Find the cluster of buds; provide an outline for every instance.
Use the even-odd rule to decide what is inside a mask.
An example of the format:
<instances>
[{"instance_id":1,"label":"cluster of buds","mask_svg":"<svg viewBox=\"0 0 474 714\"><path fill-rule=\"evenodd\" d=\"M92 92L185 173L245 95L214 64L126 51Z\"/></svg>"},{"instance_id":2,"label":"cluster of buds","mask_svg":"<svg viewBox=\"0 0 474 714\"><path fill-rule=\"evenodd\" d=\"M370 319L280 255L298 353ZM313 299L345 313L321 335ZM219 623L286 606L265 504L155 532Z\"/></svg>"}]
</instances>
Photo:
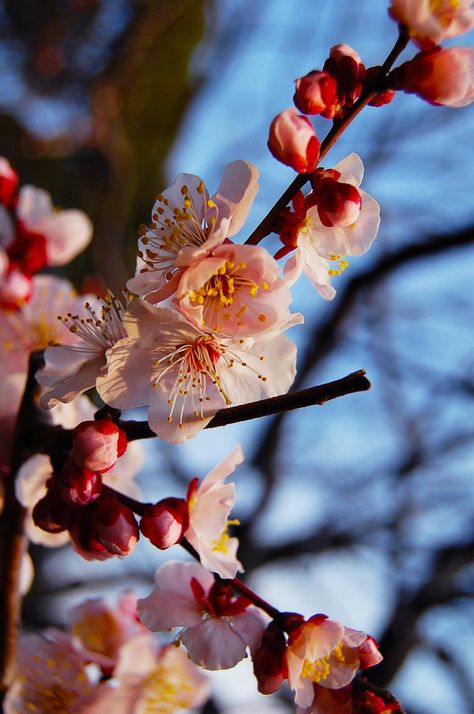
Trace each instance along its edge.
<instances>
[{"instance_id":1,"label":"cluster of buds","mask_svg":"<svg viewBox=\"0 0 474 714\"><path fill-rule=\"evenodd\" d=\"M322 70L313 70L304 76L295 80L295 91L293 99L298 110L307 115L320 115L326 119L340 120L344 118L360 95L374 79L379 68L366 69L357 52L347 44L339 44L332 47ZM312 173L317 166L320 144L310 121L291 108L276 116L270 127L268 145L271 152L278 160L301 173ZM395 93L392 89L379 92L369 103L374 106L380 106L391 101Z\"/></svg>"},{"instance_id":2,"label":"cluster of buds","mask_svg":"<svg viewBox=\"0 0 474 714\"><path fill-rule=\"evenodd\" d=\"M20 187L18 175L6 159L0 157L0 306L4 309L17 310L30 299L33 291L32 277L44 267L62 265L68 262L86 247L91 238L92 226L88 218L80 211L74 210L56 211L47 192L28 185Z\"/></svg>"},{"instance_id":3,"label":"cluster of buds","mask_svg":"<svg viewBox=\"0 0 474 714\"><path fill-rule=\"evenodd\" d=\"M134 548L139 536L137 523L131 509L119 501L111 490L104 488L101 475L112 468L125 451L127 444L125 433L109 418L83 422L74 429L72 453L61 468L48 481L46 495L38 502L33 510L33 520L38 527L49 533L58 533L68 530L76 550L87 559L106 559L111 557L128 555Z\"/></svg>"}]
</instances>

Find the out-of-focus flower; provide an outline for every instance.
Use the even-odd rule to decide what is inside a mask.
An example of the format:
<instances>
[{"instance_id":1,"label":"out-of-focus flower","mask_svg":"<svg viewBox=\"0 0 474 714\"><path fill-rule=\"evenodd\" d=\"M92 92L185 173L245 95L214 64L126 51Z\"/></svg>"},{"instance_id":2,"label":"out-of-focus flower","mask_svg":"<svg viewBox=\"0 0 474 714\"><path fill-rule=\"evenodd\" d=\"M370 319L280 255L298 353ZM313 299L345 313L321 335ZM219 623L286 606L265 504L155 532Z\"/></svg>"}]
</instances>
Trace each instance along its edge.
<instances>
[{"instance_id":1,"label":"out-of-focus flower","mask_svg":"<svg viewBox=\"0 0 474 714\"><path fill-rule=\"evenodd\" d=\"M210 199L204 183L200 177L188 174L179 174L173 185L158 195L152 211L152 223L148 230L145 226L140 236L136 274L127 284L129 290L141 296L146 296L148 301L154 303L160 302L174 293L184 269L205 257L228 237L235 235L244 223L258 189L258 171L254 165L245 161L234 161L226 167L222 181L215 195Z\"/></svg>"},{"instance_id":2,"label":"out-of-focus flower","mask_svg":"<svg viewBox=\"0 0 474 714\"><path fill-rule=\"evenodd\" d=\"M143 622L151 631L162 631L177 627L182 628L179 637L194 662L210 670L225 669L232 667L245 656L248 648L253 650L260 641L265 625L262 615L243 597L234 595L232 588L224 583L215 581L213 575L198 564L170 561L162 566L157 572L155 578L157 586L147 598L138 601L138 613Z\"/></svg>"},{"instance_id":3,"label":"out-of-focus flower","mask_svg":"<svg viewBox=\"0 0 474 714\"><path fill-rule=\"evenodd\" d=\"M92 225L89 219L82 211L74 209L56 210L53 205L49 194L43 190L30 185L20 188L18 203L16 209L17 217L23 228L32 233L44 236L46 253L47 265L57 266L66 264L86 248L92 237Z\"/></svg>"},{"instance_id":4,"label":"out-of-focus flower","mask_svg":"<svg viewBox=\"0 0 474 714\"><path fill-rule=\"evenodd\" d=\"M241 449L238 445L223 462L210 471L199 485L197 478L192 481L188 490L189 525L184 534L186 538L195 549L199 555L201 563L206 569L216 573L223 578L234 578L238 570L242 571L243 567L236 556L238 545L238 539L229 537L227 533L228 527L231 523L228 519L235 502L235 483L225 483L225 480L243 460L243 454Z\"/></svg>"},{"instance_id":5,"label":"out-of-focus flower","mask_svg":"<svg viewBox=\"0 0 474 714\"><path fill-rule=\"evenodd\" d=\"M327 72L314 70L303 76L295 80L295 93L293 99L296 106L303 114L315 115L320 114L331 113L337 97L337 85L336 80Z\"/></svg>"},{"instance_id":6,"label":"out-of-focus flower","mask_svg":"<svg viewBox=\"0 0 474 714\"><path fill-rule=\"evenodd\" d=\"M107 374L97 379L97 388L104 402L120 409L149 405L149 425L157 435L168 441L179 443L193 436L205 426L219 409L235 404L240 404L286 393L294 378L296 348L284 335L270 331L259 339L223 338L199 332L176 311L153 307L145 302L136 300L132 302L123 322L129 337L117 342L107 353ZM300 315L294 315L283 328L301 321Z\"/></svg>"},{"instance_id":7,"label":"out-of-focus flower","mask_svg":"<svg viewBox=\"0 0 474 714\"><path fill-rule=\"evenodd\" d=\"M124 309L122 305L110 292L104 298L82 300L82 309L75 313L69 312L62 320L71 335L73 344L64 344L62 340L48 348L45 353L45 367L37 372L37 381L46 388L41 398L42 407L49 409L59 402L70 402L89 388L94 387L98 376L103 373L106 365L106 351L126 335L122 322Z\"/></svg>"},{"instance_id":8,"label":"out-of-focus flower","mask_svg":"<svg viewBox=\"0 0 474 714\"><path fill-rule=\"evenodd\" d=\"M91 471L103 473L113 467L117 460L125 452L127 445L127 439L125 433L110 418L82 422L74 429L72 457L76 464Z\"/></svg>"},{"instance_id":9,"label":"out-of-focus flower","mask_svg":"<svg viewBox=\"0 0 474 714\"><path fill-rule=\"evenodd\" d=\"M120 597L117 606L113 607L101 599L91 599L73 608L69 613L68 620L71 634L77 639L90 660L99 664L105 672L110 673L117 662L120 654L121 647L133 637L145 631L144 626L140 623L136 610L136 596L130 592L126 592Z\"/></svg>"},{"instance_id":10,"label":"out-of-focus flower","mask_svg":"<svg viewBox=\"0 0 474 714\"><path fill-rule=\"evenodd\" d=\"M441 105L457 108L465 106L474 101L474 49L457 47L448 49L436 48L430 51L418 53L412 60L405 63L395 70L393 74L397 88L409 93L414 93L434 105Z\"/></svg>"},{"instance_id":11,"label":"out-of-focus flower","mask_svg":"<svg viewBox=\"0 0 474 714\"><path fill-rule=\"evenodd\" d=\"M284 273L291 286L304 271L311 282L325 299L332 299L336 293L331 283L332 276L339 275L348 267L347 255L360 256L368 250L376 236L380 222L380 208L378 202L359 188L363 177L363 165L359 156L353 153L337 164L333 169L322 174L332 173L338 177L337 181L350 186L357 190L357 194L347 193L346 189L336 195L337 200L332 207L328 196L323 196L323 215L326 225L321 220L318 202L318 173L315 177L316 181L314 190L306 199L301 195L298 200L295 220L290 212L290 231L281 236L287 247L278 252L276 257L280 257L295 247L295 252L286 263ZM345 224L352 217L358 216L353 223ZM341 221L330 227L328 222Z\"/></svg>"},{"instance_id":12,"label":"out-of-focus flower","mask_svg":"<svg viewBox=\"0 0 474 714\"><path fill-rule=\"evenodd\" d=\"M4 714L21 714L63 712L70 714L84 714L100 694L101 690L90 678L86 669L87 659L75 645L70 637L59 631L50 630L43 635L25 635L20 638L16 677L5 698Z\"/></svg>"},{"instance_id":13,"label":"out-of-focus flower","mask_svg":"<svg viewBox=\"0 0 474 714\"><path fill-rule=\"evenodd\" d=\"M0 203L8 208L14 205L16 198L19 181L18 175L9 162L4 157L0 157Z\"/></svg>"},{"instance_id":14,"label":"out-of-focus flower","mask_svg":"<svg viewBox=\"0 0 474 714\"><path fill-rule=\"evenodd\" d=\"M105 684L102 697L95 706L87 710L87 714L103 714L110 711L116 714L141 714L154 712L161 714L172 714L179 710L197 707L203 704L209 696L209 687L207 678L189 659L184 650L171 645L160 648L149 633L135 636L120 648L117 666L114 671L114 680L112 685Z\"/></svg>"},{"instance_id":15,"label":"out-of-focus flower","mask_svg":"<svg viewBox=\"0 0 474 714\"><path fill-rule=\"evenodd\" d=\"M178 285L175 304L190 323L203 332L211 332L226 336L254 336L288 320L289 316L288 306L291 301L290 289L280 277L278 264L265 249L258 246L240 245L225 243L217 248L206 258L196 263L185 271Z\"/></svg>"},{"instance_id":16,"label":"out-of-focus flower","mask_svg":"<svg viewBox=\"0 0 474 714\"><path fill-rule=\"evenodd\" d=\"M407 27L410 35L417 45L423 49L428 49L438 44L444 39L458 36L470 30L474 25L473 0L391 0L389 12L395 21Z\"/></svg>"},{"instance_id":17,"label":"out-of-focus flower","mask_svg":"<svg viewBox=\"0 0 474 714\"><path fill-rule=\"evenodd\" d=\"M320 144L311 122L304 116L298 114L295 109L291 108L282 112L274 118L270 126L268 143L268 147L273 156L282 163L292 168L299 173L306 173L314 171L318 163Z\"/></svg>"}]
</instances>

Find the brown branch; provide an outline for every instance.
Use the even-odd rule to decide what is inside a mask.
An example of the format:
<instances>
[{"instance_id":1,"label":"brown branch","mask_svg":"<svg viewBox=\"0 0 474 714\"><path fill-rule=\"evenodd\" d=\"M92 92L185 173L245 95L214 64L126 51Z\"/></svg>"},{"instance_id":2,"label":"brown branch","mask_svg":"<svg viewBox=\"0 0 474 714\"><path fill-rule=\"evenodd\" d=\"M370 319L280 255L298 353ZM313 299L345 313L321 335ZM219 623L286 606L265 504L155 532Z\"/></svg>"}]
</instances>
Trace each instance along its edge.
<instances>
[{"instance_id":1,"label":"brown branch","mask_svg":"<svg viewBox=\"0 0 474 714\"><path fill-rule=\"evenodd\" d=\"M333 123L332 127L321 144L318 164L323 159L343 133L358 115L377 94L381 84L388 74L393 64L409 42L409 37L404 28L400 27L396 43L378 72L361 95L353 105L344 119ZM266 236L271 233L275 224L279 218L283 209L287 206L293 197L312 177L314 173L303 173L298 175L278 199L268 213L245 242L251 245L256 245Z\"/></svg>"},{"instance_id":2,"label":"brown branch","mask_svg":"<svg viewBox=\"0 0 474 714\"><path fill-rule=\"evenodd\" d=\"M30 454L28 447L30 443L31 429L36 413L34 404L39 388L35 378L36 372L43 363L42 353L33 353L30 358L28 376L23 398L19 410L12 452L12 462L10 472L4 483L4 506L0 519L0 541L1 545L0 566L0 704L14 677L17 640L21 616L21 599L19 590L21 567L26 545L26 539L24 533L24 522L26 511L17 500L15 496L15 478L18 470Z\"/></svg>"}]
</instances>

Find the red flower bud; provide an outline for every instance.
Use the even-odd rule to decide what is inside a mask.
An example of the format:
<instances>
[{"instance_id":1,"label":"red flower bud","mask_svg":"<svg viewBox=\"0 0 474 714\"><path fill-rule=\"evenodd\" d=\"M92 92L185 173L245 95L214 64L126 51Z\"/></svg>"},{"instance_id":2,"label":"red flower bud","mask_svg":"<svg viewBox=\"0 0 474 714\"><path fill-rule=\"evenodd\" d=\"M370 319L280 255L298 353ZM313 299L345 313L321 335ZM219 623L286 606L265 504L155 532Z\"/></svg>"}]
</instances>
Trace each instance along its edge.
<instances>
[{"instance_id":1,"label":"red flower bud","mask_svg":"<svg viewBox=\"0 0 474 714\"><path fill-rule=\"evenodd\" d=\"M341 111L343 107L350 107L360 95L364 85L366 73L365 68L358 53L348 45L344 44L338 44L331 48L329 57L324 64L323 70L329 73L335 80L337 84L337 90L338 106L334 103L332 112L323 112L322 115L329 118L343 114Z\"/></svg>"},{"instance_id":2,"label":"red flower bud","mask_svg":"<svg viewBox=\"0 0 474 714\"><path fill-rule=\"evenodd\" d=\"M122 504L112 495L109 494L100 498L95 507L93 518L93 536L110 554L118 556L125 556L131 553L134 549L139 537L139 529L133 513L130 508Z\"/></svg>"},{"instance_id":3,"label":"red flower bud","mask_svg":"<svg viewBox=\"0 0 474 714\"><path fill-rule=\"evenodd\" d=\"M268 626L263 634L261 643L255 651L253 655L253 661L254 673L258 683L258 691L264 694L271 694L277 691L287 677L288 673L286 663L286 639L281 628L273 621Z\"/></svg>"},{"instance_id":4,"label":"red flower bud","mask_svg":"<svg viewBox=\"0 0 474 714\"><path fill-rule=\"evenodd\" d=\"M47 532L52 533L59 533L69 528L72 517L72 508L66 505L59 497L55 489L49 489L46 495L38 501L33 509L32 516L35 525Z\"/></svg>"},{"instance_id":5,"label":"red flower bud","mask_svg":"<svg viewBox=\"0 0 474 714\"><path fill-rule=\"evenodd\" d=\"M360 194L356 188L350 184L340 182L331 178L323 178L317 185L315 192L315 196L319 217L324 226L328 227L339 226L348 226L353 224L358 218L360 213L362 202Z\"/></svg>"},{"instance_id":6,"label":"red flower bud","mask_svg":"<svg viewBox=\"0 0 474 714\"><path fill-rule=\"evenodd\" d=\"M316 168L319 155L320 143L310 121L305 117L297 114L296 110L288 109L277 116L271 123L268 144L269 149L275 158L300 173L312 172Z\"/></svg>"},{"instance_id":7,"label":"red flower bud","mask_svg":"<svg viewBox=\"0 0 474 714\"><path fill-rule=\"evenodd\" d=\"M93 421L84 421L74 429L72 457L75 463L87 469L101 473L106 471L113 467L117 460L126 450L127 442L125 432L121 429L109 418Z\"/></svg>"},{"instance_id":8,"label":"red flower bud","mask_svg":"<svg viewBox=\"0 0 474 714\"><path fill-rule=\"evenodd\" d=\"M313 70L306 75L300 78L295 81L296 89L293 99L296 106L299 110L305 114L316 115L326 111L330 112L337 99L337 85L335 80L329 73Z\"/></svg>"},{"instance_id":9,"label":"red flower bud","mask_svg":"<svg viewBox=\"0 0 474 714\"><path fill-rule=\"evenodd\" d=\"M80 467L71 460L66 463L60 477L60 485L59 485L61 497L66 503L76 506L85 506L98 498L102 489L102 480L100 474L88 470Z\"/></svg>"},{"instance_id":10,"label":"red flower bud","mask_svg":"<svg viewBox=\"0 0 474 714\"><path fill-rule=\"evenodd\" d=\"M144 536L148 538L155 546L161 549L165 549L179 542L187 529L189 524L188 505L184 499L170 497L162 500L154 505L147 508L140 522L140 530Z\"/></svg>"}]
</instances>

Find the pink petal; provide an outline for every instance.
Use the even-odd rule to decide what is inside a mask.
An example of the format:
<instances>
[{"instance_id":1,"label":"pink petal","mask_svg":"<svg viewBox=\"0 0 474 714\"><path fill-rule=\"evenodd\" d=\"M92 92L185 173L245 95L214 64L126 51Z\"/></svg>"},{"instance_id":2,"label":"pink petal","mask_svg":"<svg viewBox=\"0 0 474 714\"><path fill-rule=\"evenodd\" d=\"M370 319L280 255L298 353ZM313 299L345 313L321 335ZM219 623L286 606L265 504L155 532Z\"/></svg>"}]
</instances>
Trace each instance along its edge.
<instances>
[{"instance_id":1,"label":"pink petal","mask_svg":"<svg viewBox=\"0 0 474 714\"><path fill-rule=\"evenodd\" d=\"M227 230L227 236L234 236L240 229L246 220L252 204L258 190L258 181L259 173L257 168L248 161L233 161L226 168L220 185L213 199L218 207L218 220L223 216L230 217L230 224Z\"/></svg>"}]
</instances>

